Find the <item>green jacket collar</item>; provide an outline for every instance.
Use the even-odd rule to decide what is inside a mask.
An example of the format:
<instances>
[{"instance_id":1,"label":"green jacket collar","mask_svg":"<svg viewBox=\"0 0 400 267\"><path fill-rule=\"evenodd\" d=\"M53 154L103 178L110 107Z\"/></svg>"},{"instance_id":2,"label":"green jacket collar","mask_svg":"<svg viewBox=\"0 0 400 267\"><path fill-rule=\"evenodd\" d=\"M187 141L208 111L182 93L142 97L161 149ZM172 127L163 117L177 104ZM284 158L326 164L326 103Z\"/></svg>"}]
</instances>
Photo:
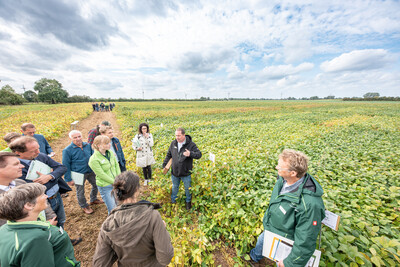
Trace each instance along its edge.
<instances>
[{"instance_id":1,"label":"green jacket collar","mask_svg":"<svg viewBox=\"0 0 400 267\"><path fill-rule=\"evenodd\" d=\"M19 222L11 221L7 221L7 225L11 228L15 229L30 228L41 228L45 229L50 228L51 224L49 222L37 221L27 221Z\"/></svg>"},{"instance_id":2,"label":"green jacket collar","mask_svg":"<svg viewBox=\"0 0 400 267\"><path fill-rule=\"evenodd\" d=\"M298 203L300 203L302 193L303 194L307 194L318 197L322 196L323 192L323 190L321 186L310 174L306 173L305 178L302 184L298 187L297 191L288 193L281 195L279 195L280 190L281 191L283 184L284 179L282 177L278 176L278 181L273 191L271 199L271 203L279 202L283 199L293 202Z\"/></svg>"}]
</instances>

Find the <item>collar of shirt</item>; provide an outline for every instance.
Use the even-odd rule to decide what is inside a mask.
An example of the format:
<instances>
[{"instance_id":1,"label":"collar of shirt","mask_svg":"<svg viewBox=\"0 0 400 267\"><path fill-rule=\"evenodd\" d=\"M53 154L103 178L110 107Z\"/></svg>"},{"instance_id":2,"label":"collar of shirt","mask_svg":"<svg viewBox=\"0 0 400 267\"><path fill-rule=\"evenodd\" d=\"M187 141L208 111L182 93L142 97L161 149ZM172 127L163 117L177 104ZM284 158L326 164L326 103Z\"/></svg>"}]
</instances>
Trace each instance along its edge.
<instances>
[{"instance_id":1,"label":"collar of shirt","mask_svg":"<svg viewBox=\"0 0 400 267\"><path fill-rule=\"evenodd\" d=\"M6 192L11 189L15 187L16 185L15 181L12 181L8 184L10 185L4 186L6 185L0 185L0 190L6 191Z\"/></svg>"},{"instance_id":2,"label":"collar of shirt","mask_svg":"<svg viewBox=\"0 0 400 267\"><path fill-rule=\"evenodd\" d=\"M30 165L30 164L32 160L22 159L20 158L18 159L26 164Z\"/></svg>"},{"instance_id":3,"label":"collar of shirt","mask_svg":"<svg viewBox=\"0 0 400 267\"><path fill-rule=\"evenodd\" d=\"M76 145L72 142L71 142L73 146L73 148L80 148L80 147ZM86 146L88 143L84 142L82 144L82 148Z\"/></svg>"},{"instance_id":4,"label":"collar of shirt","mask_svg":"<svg viewBox=\"0 0 400 267\"><path fill-rule=\"evenodd\" d=\"M285 179L283 185L283 186L280 192L280 194L282 194L294 191L296 189L302 184L304 180L304 175L302 178L297 181L293 184L291 185L287 185L287 183Z\"/></svg>"},{"instance_id":5,"label":"collar of shirt","mask_svg":"<svg viewBox=\"0 0 400 267\"><path fill-rule=\"evenodd\" d=\"M185 143L186 143L186 139L185 138L184 142L180 143L178 141L178 151L180 151L180 150Z\"/></svg>"}]
</instances>

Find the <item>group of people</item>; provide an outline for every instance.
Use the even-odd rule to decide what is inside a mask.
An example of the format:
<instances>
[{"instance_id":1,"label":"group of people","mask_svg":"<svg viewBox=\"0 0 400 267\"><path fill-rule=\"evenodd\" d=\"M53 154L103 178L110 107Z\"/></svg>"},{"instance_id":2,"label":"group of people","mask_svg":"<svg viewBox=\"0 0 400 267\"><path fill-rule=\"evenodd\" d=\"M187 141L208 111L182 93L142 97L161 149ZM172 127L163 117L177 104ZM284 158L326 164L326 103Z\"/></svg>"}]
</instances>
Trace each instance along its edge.
<instances>
[{"instance_id":1,"label":"group of people","mask_svg":"<svg viewBox=\"0 0 400 267\"><path fill-rule=\"evenodd\" d=\"M112 125L107 121L103 121L88 133L88 142L83 141L82 132L73 129L68 135L72 142L62 151L62 164L52 159L54 153L43 136L36 134L34 125L28 123L21 126L22 135L17 133L10 133L5 136L8 146L7 151L0 152L0 223L5 225L0 228L0 266L24 265L29 266L41 266L45 258L53 256L52 261L54 266L79 266L79 262L74 258L73 247L83 239L70 239L63 229L66 218L61 194L72 190L69 186L75 186L78 203L86 215L94 212L90 206L105 203L109 214L101 227L93 260L93 266L111 266L117 260L121 266L167 266L173 257L173 249L169 235L158 211L161 205L139 200L140 179L137 174L128 170L123 150L119 139L114 137ZM263 220L264 229L294 240L293 249L287 258L279 262L277 266L304 266L313 254L325 209L321 196L323 191L317 180L307 173L309 159L302 152L286 149L279 155L277 183L274 187L269 205ZM171 178L172 184L171 203L176 204L181 180L184 184L186 209L192 210L191 181L193 159L201 159L202 153L182 127L175 130L175 140L171 142L162 166L171 168ZM132 146L136 153L136 165L143 169L144 187L152 181L152 167L155 162L152 148L155 144L148 123L141 123L138 128L138 132L132 140ZM262 254L264 237L263 232L258 238L255 248L250 251L250 260L243 259L253 266L263 258ZM39 161L52 168L49 174L37 172L37 178L27 178L27 173L33 161ZM91 185L90 199L88 204L84 194L86 179ZM37 237L43 245L40 255L32 237ZM20 251L17 247L26 242ZM44 253L44 248L48 249L48 253ZM97 197L99 191L102 199Z\"/></svg>"},{"instance_id":2,"label":"group of people","mask_svg":"<svg viewBox=\"0 0 400 267\"><path fill-rule=\"evenodd\" d=\"M115 106L115 103L105 103L101 102L100 104L98 103L92 103L93 111L98 112L105 112L112 111Z\"/></svg>"}]
</instances>

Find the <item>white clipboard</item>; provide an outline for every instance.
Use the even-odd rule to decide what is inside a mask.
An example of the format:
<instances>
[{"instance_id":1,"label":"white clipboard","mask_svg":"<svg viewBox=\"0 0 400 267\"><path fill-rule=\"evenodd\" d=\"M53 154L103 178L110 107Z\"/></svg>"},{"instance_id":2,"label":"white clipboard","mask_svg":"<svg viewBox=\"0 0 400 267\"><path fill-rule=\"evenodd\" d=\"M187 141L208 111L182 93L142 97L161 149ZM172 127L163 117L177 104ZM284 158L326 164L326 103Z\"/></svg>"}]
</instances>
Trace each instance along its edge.
<instances>
[{"instance_id":1,"label":"white clipboard","mask_svg":"<svg viewBox=\"0 0 400 267\"><path fill-rule=\"evenodd\" d=\"M264 233L264 237L263 250L262 255L276 262L283 260L289 255L293 246L294 241L271 232L265 229ZM305 267L318 267L319 265L321 255L321 251L315 250L313 254L307 263Z\"/></svg>"},{"instance_id":2,"label":"white clipboard","mask_svg":"<svg viewBox=\"0 0 400 267\"><path fill-rule=\"evenodd\" d=\"M40 161L36 160L32 160L30 165L25 179L32 180L39 178L39 176L37 173L37 171L43 174L49 174L51 171L51 167L44 163Z\"/></svg>"},{"instance_id":3,"label":"white clipboard","mask_svg":"<svg viewBox=\"0 0 400 267\"><path fill-rule=\"evenodd\" d=\"M79 185L83 185L84 181L84 174L72 171L71 172L71 176L72 180L76 183L75 184Z\"/></svg>"}]
</instances>

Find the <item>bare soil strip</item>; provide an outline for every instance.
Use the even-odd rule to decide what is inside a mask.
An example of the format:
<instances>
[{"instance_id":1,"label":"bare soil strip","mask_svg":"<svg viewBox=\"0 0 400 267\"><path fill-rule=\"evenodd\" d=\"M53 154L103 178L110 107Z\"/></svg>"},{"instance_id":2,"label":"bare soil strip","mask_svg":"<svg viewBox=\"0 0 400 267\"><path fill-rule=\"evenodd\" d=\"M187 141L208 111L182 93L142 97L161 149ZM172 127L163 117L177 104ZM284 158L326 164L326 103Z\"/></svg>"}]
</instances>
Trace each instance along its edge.
<instances>
[{"instance_id":1,"label":"bare soil strip","mask_svg":"<svg viewBox=\"0 0 400 267\"><path fill-rule=\"evenodd\" d=\"M97 205L92 205L94 213L89 215L85 214L77 203L76 192L75 187L72 187L73 191L69 192L69 196L63 199L67 221L66 219L65 229L72 238L82 237L83 241L81 243L74 247L76 258L81 261L83 267L86 266L91 266L91 262L95 251L96 243L99 230L103 222L107 216L107 210L105 204ZM80 121L76 129L82 132L84 141L87 141L88 132L103 121L106 120L110 122L114 129L114 135L119 138L122 136L117 123L115 114L111 112L93 112L90 116L85 119ZM71 143L67 132L64 136L51 143L51 147L56 153L54 159L58 162L62 163L62 150ZM85 193L88 203L91 186L87 181L85 184ZM100 193L97 198L101 199Z\"/></svg>"}]
</instances>

